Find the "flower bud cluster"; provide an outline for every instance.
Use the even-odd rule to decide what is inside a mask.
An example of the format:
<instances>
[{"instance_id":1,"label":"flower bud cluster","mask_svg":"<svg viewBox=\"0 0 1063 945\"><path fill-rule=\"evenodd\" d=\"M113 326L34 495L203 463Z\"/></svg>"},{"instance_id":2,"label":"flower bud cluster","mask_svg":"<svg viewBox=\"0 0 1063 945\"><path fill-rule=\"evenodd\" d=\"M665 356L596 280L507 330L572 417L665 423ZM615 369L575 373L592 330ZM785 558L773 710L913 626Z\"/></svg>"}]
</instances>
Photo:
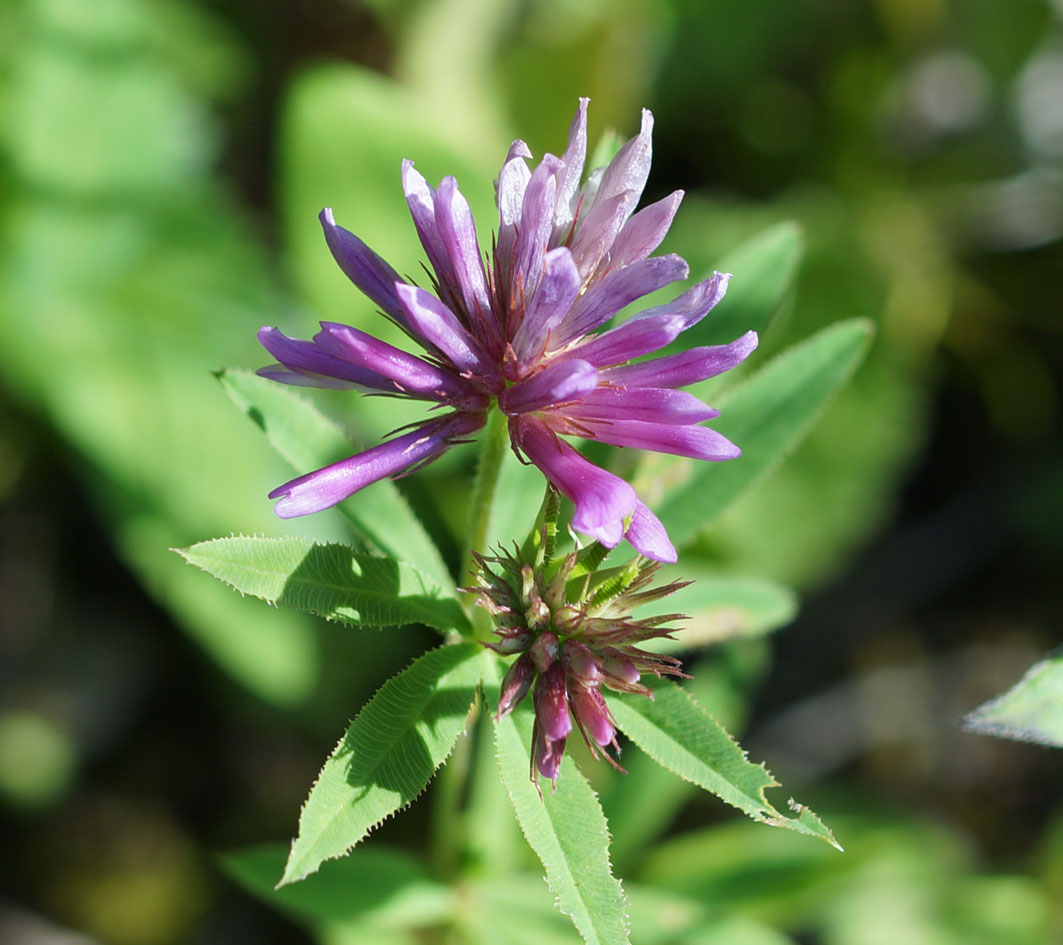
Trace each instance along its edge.
<instances>
[{"instance_id":1,"label":"flower bud cluster","mask_svg":"<svg viewBox=\"0 0 1063 945\"><path fill-rule=\"evenodd\" d=\"M540 553L531 563L517 549L494 556L477 555L478 603L492 614L497 639L485 644L504 656L518 654L501 683L496 719L506 716L531 692L535 714L530 775L535 782L540 775L556 783L567 738L575 726L596 759L601 753L613 766L623 771L607 750L619 755L616 722L601 692L603 686L615 691L653 695L640 680L642 674L683 676L678 659L645 651L635 645L654 638L669 637L674 628L662 626L682 616L671 614L635 620L630 615L638 606L666 596L684 585L678 582L656 588L648 587L660 564L639 559L622 568L596 573L585 566L589 554L572 554L547 562Z\"/></svg>"}]
</instances>

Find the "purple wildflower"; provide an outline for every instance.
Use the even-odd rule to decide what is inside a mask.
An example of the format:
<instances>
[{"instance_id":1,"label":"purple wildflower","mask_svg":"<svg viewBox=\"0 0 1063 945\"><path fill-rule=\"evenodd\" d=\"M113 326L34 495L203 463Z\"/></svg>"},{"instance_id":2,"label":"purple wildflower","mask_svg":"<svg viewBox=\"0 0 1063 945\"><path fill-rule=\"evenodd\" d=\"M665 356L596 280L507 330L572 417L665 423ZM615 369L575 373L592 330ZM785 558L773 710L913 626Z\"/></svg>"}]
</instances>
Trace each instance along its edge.
<instances>
[{"instance_id":1,"label":"purple wildflower","mask_svg":"<svg viewBox=\"0 0 1063 945\"><path fill-rule=\"evenodd\" d=\"M576 437L707 460L738 457L740 449L702 422L718 415L715 410L679 388L722 373L742 361L758 344L753 331L727 345L697 348L653 360L632 362L669 344L708 313L724 295L730 276L719 272L668 302L599 332L623 307L688 275L687 263L676 255L651 256L665 236L682 198L681 190L635 213L650 168L652 115L644 109L641 129L604 168L593 171L581 185L586 153L586 99L581 99L562 157L547 154L532 171L525 143L512 144L496 182L499 225L486 267L470 209L451 176L433 190L408 160L403 163L402 182L413 220L433 272L434 294L405 281L361 240L335 223L331 210L322 210L321 221L330 250L344 273L425 352L412 355L352 327L326 322L311 342L288 338L275 328L262 328L258 337L278 362L258 372L282 383L356 390L423 400L447 411L372 449L282 485L270 493L280 517L293 517L328 508L372 482L423 466L480 428L495 405L508 417L511 444L518 456L536 465L575 506L572 527L611 548L624 537L647 558L673 562L677 555L660 523L625 481L587 461L561 437Z\"/></svg>"},{"instance_id":2,"label":"purple wildflower","mask_svg":"<svg viewBox=\"0 0 1063 945\"><path fill-rule=\"evenodd\" d=\"M666 596L684 585L680 582L653 588L648 587L660 564L643 561L578 582L572 579L577 553L547 564L541 555L531 564L518 552L489 557L476 554L478 587L466 589L478 594L478 603L494 617L496 640L486 645L503 655L518 654L501 683L496 719L506 716L531 692L535 717L532 736L531 776L536 782L539 775L556 783L568 735L577 728L595 759L601 755L622 771L607 749L619 754L616 722L600 690L604 686L615 691L650 695L650 690L639 681L642 674L683 676L677 659L642 650L637 644L669 635L673 628L662 626L680 617L675 614L636 620L628 615L640 605Z\"/></svg>"}]
</instances>

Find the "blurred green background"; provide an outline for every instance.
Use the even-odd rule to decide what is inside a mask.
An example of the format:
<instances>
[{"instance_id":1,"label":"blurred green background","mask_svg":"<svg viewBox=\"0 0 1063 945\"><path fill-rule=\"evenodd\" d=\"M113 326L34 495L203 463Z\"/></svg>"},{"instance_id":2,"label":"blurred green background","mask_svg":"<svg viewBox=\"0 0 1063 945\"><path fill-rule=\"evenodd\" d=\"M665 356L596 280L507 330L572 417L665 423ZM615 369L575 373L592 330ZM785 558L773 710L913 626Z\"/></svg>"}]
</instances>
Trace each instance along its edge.
<instances>
[{"instance_id":1,"label":"blurred green background","mask_svg":"<svg viewBox=\"0 0 1063 945\"><path fill-rule=\"evenodd\" d=\"M702 271L765 230L778 264L745 290L779 294L765 355L838 318L866 314L879 325L872 356L789 462L698 541L693 558L703 570L767 576L799 589L802 611L769 645L723 646L700 663L701 695L787 787L811 802L849 851L844 857L746 822L711 800L624 795L624 784L598 783L615 829L619 872L639 884L708 904L719 915L720 943L1052 945L1063 940L1063 762L1058 752L961 733L957 721L1058 643L1063 616L1063 452L1059 443L1063 260L1063 2L1053 0L219 0L4 0L0 9L0 942L136 945L311 942L313 934L246 894L218 865L222 851L293 835L299 803L344 724L382 680L427 645L431 637L350 630L242 599L185 565L166 549L230 532L339 536L328 516L283 524L264 494L291 475L211 375L217 368L265 363L253 333L264 323L306 337L319 319L370 319L371 309L333 265L315 219L323 204L403 272L417 272L421 256L399 187L399 160L410 156L430 181L454 172L487 231L495 173L512 137L524 137L536 155L559 151L578 95L591 96L591 132L634 133L642 105L657 118L650 200L681 186L688 193L666 246ZM452 559L461 518L433 512L432 495L463 495L472 456L453 454L432 473L401 483ZM405 404L370 411L353 396L322 400L365 443L407 419ZM416 850L428 814L419 805L373 840Z\"/></svg>"}]
</instances>

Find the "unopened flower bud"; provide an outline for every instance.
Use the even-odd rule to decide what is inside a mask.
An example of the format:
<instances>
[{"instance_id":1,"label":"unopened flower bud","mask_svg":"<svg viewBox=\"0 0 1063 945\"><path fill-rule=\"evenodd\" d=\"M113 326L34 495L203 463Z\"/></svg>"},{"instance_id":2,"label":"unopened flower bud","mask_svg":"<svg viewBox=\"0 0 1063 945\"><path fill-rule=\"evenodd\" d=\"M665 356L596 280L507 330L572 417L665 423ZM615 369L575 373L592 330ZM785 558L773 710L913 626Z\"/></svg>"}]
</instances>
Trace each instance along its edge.
<instances>
[{"instance_id":1,"label":"unopened flower bud","mask_svg":"<svg viewBox=\"0 0 1063 945\"><path fill-rule=\"evenodd\" d=\"M546 738L550 741L563 740L571 730L572 722L568 707L566 683L564 671L559 663L555 662L549 669L540 674L535 686L534 697L534 704L536 719Z\"/></svg>"},{"instance_id":2,"label":"unopened flower bud","mask_svg":"<svg viewBox=\"0 0 1063 945\"><path fill-rule=\"evenodd\" d=\"M528 649L531 642L531 634L525 630L518 628L500 628L495 631L501 640L486 642L485 645L504 656L522 652Z\"/></svg>"},{"instance_id":3,"label":"unopened flower bud","mask_svg":"<svg viewBox=\"0 0 1063 945\"><path fill-rule=\"evenodd\" d=\"M593 653L586 645L574 640L569 640L562 647L562 662L569 675L584 685L590 685L598 682L601 677L601 670Z\"/></svg>"},{"instance_id":4,"label":"unopened flower bud","mask_svg":"<svg viewBox=\"0 0 1063 945\"><path fill-rule=\"evenodd\" d=\"M618 655L616 656L607 656L602 663L602 668L605 674L623 683L634 685L638 683L640 678L640 671L630 659Z\"/></svg>"},{"instance_id":5,"label":"unopened flower bud","mask_svg":"<svg viewBox=\"0 0 1063 945\"><path fill-rule=\"evenodd\" d=\"M559 654L559 641L553 633L546 632L538 635L532 644L530 650L531 657L540 672L545 672L557 661Z\"/></svg>"},{"instance_id":6,"label":"unopened flower bud","mask_svg":"<svg viewBox=\"0 0 1063 945\"><path fill-rule=\"evenodd\" d=\"M540 775L556 783L560 771L566 740L565 738L553 739L548 738L540 725L535 728L532 750L533 761Z\"/></svg>"},{"instance_id":7,"label":"unopened flower bud","mask_svg":"<svg viewBox=\"0 0 1063 945\"><path fill-rule=\"evenodd\" d=\"M529 656L525 653L511 665L504 678L500 688L500 693L496 720L508 714L526 695L530 688L535 675L535 668Z\"/></svg>"},{"instance_id":8,"label":"unopened flower bud","mask_svg":"<svg viewBox=\"0 0 1063 945\"><path fill-rule=\"evenodd\" d=\"M595 687L589 688L577 685L570 687L570 699L572 710L583 732L601 746L609 745L615 738L616 727L612 716L599 689Z\"/></svg>"}]
</instances>

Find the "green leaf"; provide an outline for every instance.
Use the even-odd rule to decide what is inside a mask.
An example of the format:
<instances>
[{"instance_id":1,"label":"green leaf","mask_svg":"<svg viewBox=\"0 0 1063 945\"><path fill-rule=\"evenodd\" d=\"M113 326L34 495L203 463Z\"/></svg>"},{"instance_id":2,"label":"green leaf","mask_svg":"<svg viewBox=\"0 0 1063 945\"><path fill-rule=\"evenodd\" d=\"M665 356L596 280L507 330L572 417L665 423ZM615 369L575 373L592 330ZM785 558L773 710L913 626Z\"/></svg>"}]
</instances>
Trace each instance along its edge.
<instances>
[{"instance_id":1,"label":"green leaf","mask_svg":"<svg viewBox=\"0 0 1063 945\"><path fill-rule=\"evenodd\" d=\"M242 886L269 905L313 925L325 923L370 925L377 928L405 928L423 926L444 920L451 911L453 894L450 888L432 879L419 862L406 853L380 846L368 846L345 858L325 864L317 873L298 884L275 888L276 878L283 868L289 850L285 845L275 844L241 850L225 855L223 861L226 870Z\"/></svg>"},{"instance_id":2,"label":"green leaf","mask_svg":"<svg viewBox=\"0 0 1063 945\"><path fill-rule=\"evenodd\" d=\"M588 945L623 945L628 942L625 898L620 883L612 874L609 857L609 835L606 821L597 797L571 758L566 754L555 792L547 786L541 799L529 776L532 719L530 712L519 710L496 724L496 754L503 781L526 839L543 863L548 885L557 898L557 905L561 912L570 917Z\"/></svg>"},{"instance_id":3,"label":"green leaf","mask_svg":"<svg viewBox=\"0 0 1063 945\"><path fill-rule=\"evenodd\" d=\"M389 681L366 704L326 762L302 810L298 830L280 885L297 881L316 871L325 860L344 855L380 823L418 798L437 769L449 755L464 726L480 679L485 651L476 644L444 646L426 653Z\"/></svg>"},{"instance_id":4,"label":"green leaf","mask_svg":"<svg viewBox=\"0 0 1063 945\"><path fill-rule=\"evenodd\" d=\"M244 370L225 369L218 374L223 387L239 408L264 431L269 442L297 473L306 473L355 454L360 448L352 445L337 424L318 410L310 400L281 385ZM452 583L452 579L436 547L396 486L387 480L373 484L337 506L354 524L360 534L385 555L413 565L444 586Z\"/></svg>"},{"instance_id":5,"label":"green leaf","mask_svg":"<svg viewBox=\"0 0 1063 945\"><path fill-rule=\"evenodd\" d=\"M236 536L201 542L176 552L189 561L243 593L355 626L368 627L393 627L419 622L443 631L469 629L468 620L458 603L413 566L390 559L361 554L342 544L319 544L297 537L272 538Z\"/></svg>"},{"instance_id":6,"label":"green leaf","mask_svg":"<svg viewBox=\"0 0 1063 945\"><path fill-rule=\"evenodd\" d=\"M717 264L716 269L734 274L725 298L709 315L683 335L683 347L729 343L749 330L764 331L790 291L805 249L805 241L800 227L792 221L786 221L766 229L738 247Z\"/></svg>"},{"instance_id":7,"label":"green leaf","mask_svg":"<svg viewBox=\"0 0 1063 945\"><path fill-rule=\"evenodd\" d=\"M673 633L675 640L661 639L653 644L657 652L672 652L719 643L734 639L761 636L788 624L797 613L797 599L792 591L774 582L754 578L713 575L698 576L685 569L663 569L657 580L663 582L673 577L692 579L692 583L669 596L638 609L639 618L680 612L688 617L677 622L681 628Z\"/></svg>"},{"instance_id":8,"label":"green leaf","mask_svg":"<svg viewBox=\"0 0 1063 945\"><path fill-rule=\"evenodd\" d=\"M970 713L963 721L963 728L972 732L1063 748L1063 652L1057 652L1034 665L1014 687Z\"/></svg>"},{"instance_id":9,"label":"green leaf","mask_svg":"<svg viewBox=\"0 0 1063 945\"><path fill-rule=\"evenodd\" d=\"M855 319L830 326L776 358L726 398L720 419L712 425L742 449L742 457L725 462L711 463L647 453L636 478L636 489L657 513L676 546L686 544L705 526L780 462L800 442L833 395L850 376L866 352L873 326L864 319Z\"/></svg>"},{"instance_id":10,"label":"green leaf","mask_svg":"<svg viewBox=\"0 0 1063 945\"><path fill-rule=\"evenodd\" d=\"M763 766L751 763L736 741L683 689L670 681L649 679L648 684L653 693L652 699L637 694L612 696L607 700L621 730L661 765L683 778L713 793L759 822L783 827L823 839L840 849L832 834L808 808L790 801L790 807L798 816L788 817L776 810L765 798L765 789L779 785Z\"/></svg>"}]
</instances>

